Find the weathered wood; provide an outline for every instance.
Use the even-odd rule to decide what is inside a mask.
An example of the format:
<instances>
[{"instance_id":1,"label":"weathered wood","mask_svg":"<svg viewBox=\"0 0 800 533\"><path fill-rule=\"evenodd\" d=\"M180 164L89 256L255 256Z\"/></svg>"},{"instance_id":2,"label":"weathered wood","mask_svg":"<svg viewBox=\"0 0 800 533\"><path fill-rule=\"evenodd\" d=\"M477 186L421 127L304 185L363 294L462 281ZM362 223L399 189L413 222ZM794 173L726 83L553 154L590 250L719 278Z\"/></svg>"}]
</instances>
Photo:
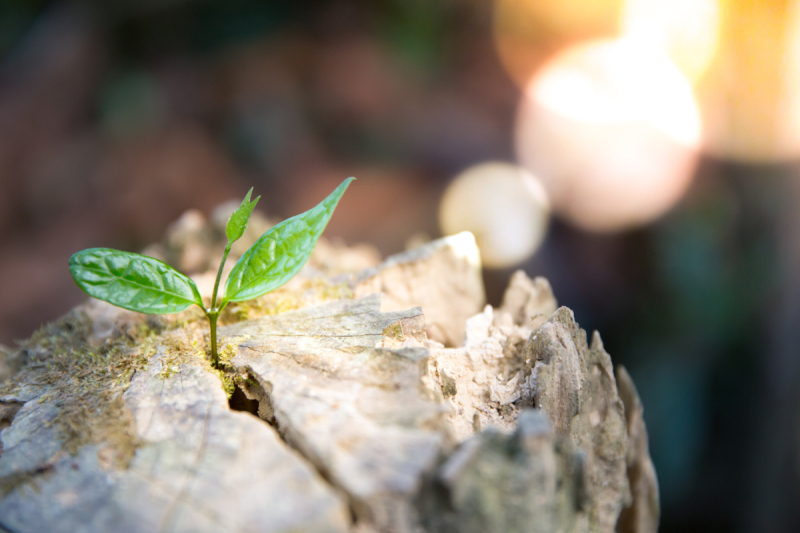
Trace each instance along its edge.
<instances>
[{"instance_id":1,"label":"weathered wood","mask_svg":"<svg viewBox=\"0 0 800 533\"><path fill-rule=\"evenodd\" d=\"M496 317L501 317L505 314L509 315L514 324L533 328L538 326L557 309L557 302L548 280L542 277L537 277L532 280L522 270L518 270L511 276L508 287L505 292L502 305Z\"/></svg>"},{"instance_id":2,"label":"weathered wood","mask_svg":"<svg viewBox=\"0 0 800 533\"><path fill-rule=\"evenodd\" d=\"M604 350L599 335L595 331L591 347L587 346L585 332L578 327L570 310L562 307L534 332L525 348L528 378L527 389L531 391L535 406L547 413L557 434L570 438L573 444L586 452L587 489L591 503L586 514L587 526L590 531L612 531L615 527L620 511L631 504L629 482L626 475L627 430L623 404L618 395L610 358Z\"/></svg>"},{"instance_id":3,"label":"weathered wood","mask_svg":"<svg viewBox=\"0 0 800 533\"><path fill-rule=\"evenodd\" d=\"M443 437L438 430L443 409L420 389L420 366L426 364L427 352L424 348L380 348L384 335L399 337L424 337L424 318L419 308L403 312L381 313L379 294L362 299L338 301L224 328L222 335L245 337L231 363L257 382L245 390L250 396L267 405L281 433L351 498L353 507L361 519L385 531L411 531L415 523L411 501L424 472L432 468L441 449Z\"/></svg>"},{"instance_id":4,"label":"weathered wood","mask_svg":"<svg viewBox=\"0 0 800 533\"><path fill-rule=\"evenodd\" d=\"M547 417L539 411L527 410L519 415L517 429L510 434L491 429L480 433L466 441L438 470L425 485L419 499L423 523L427 530L445 533L480 533L491 531L510 533L576 531L577 522L587 504L584 491L582 455L565 440L555 435Z\"/></svg>"},{"instance_id":5,"label":"weathered wood","mask_svg":"<svg viewBox=\"0 0 800 533\"><path fill-rule=\"evenodd\" d=\"M623 366L618 366L616 372L617 382L621 399L624 403L628 435L628 444L626 457L627 473L631 485L632 503L628 508L622 510L617 528L618 533L655 533L658 529L660 510L658 484L655 469L649 454L647 433L643 416L643 407L637 391L632 379Z\"/></svg>"},{"instance_id":6,"label":"weathered wood","mask_svg":"<svg viewBox=\"0 0 800 533\"><path fill-rule=\"evenodd\" d=\"M2 432L3 452L0 458L0 480L6 484L0 500L0 525L14 532L171 532L286 531L343 532L349 529L349 513L344 501L307 462L285 446L274 430L250 414L230 411L220 381L198 357L183 357L175 374L164 377L163 370L169 348L159 345L146 370L136 374L124 396L139 444L128 468L114 468L111 462L113 451L102 445L84 445L74 457L64 451L62 439L52 424L59 413L58 402L48 398L48 388L28 398L13 420L13 425Z\"/></svg>"},{"instance_id":7,"label":"weathered wood","mask_svg":"<svg viewBox=\"0 0 800 533\"><path fill-rule=\"evenodd\" d=\"M126 456L103 434L70 443L62 428L64 413L84 413L88 429L94 412L70 405L88 397L72 394L50 373L44 381L38 365L65 360L64 345L48 339L28 346L28 363L13 387L0 394L0 525L12 531L193 531L325 531L437 533L493 531L516 532L614 532L621 510L619 532L650 533L658 527L657 485L647 449L641 406L628 375L618 371L618 383L598 334L589 345L568 308L558 309L548 282L515 273L500 309L484 308L475 241L463 236L435 242L392 258L380 266L342 277L346 249L315 262L287 287L248 306L232 306L220 333L228 383L235 379L261 418L230 410L221 380L204 359L203 327L191 313L178 318L185 326L151 335L127 348L123 340L149 324L142 316L92 304L83 307L91 326L75 349L87 364L113 360L117 349L129 359L117 384L106 383L119 407L102 411L120 416L114 435L129 444ZM105 389L91 368L78 369L100 394ZM67 322L49 332L63 340L77 334ZM256 318L236 322L238 315Z\"/></svg>"},{"instance_id":8,"label":"weathered wood","mask_svg":"<svg viewBox=\"0 0 800 533\"><path fill-rule=\"evenodd\" d=\"M419 247L391 257L377 267L365 270L356 275L351 282L356 297L378 293L382 294L381 309L385 311L398 311L416 307L424 309L427 323L426 330L429 338L450 346L458 346L464 343L465 323L468 318L480 311L485 302L479 253L472 233L465 232L460 234L434 241Z\"/></svg>"}]
</instances>

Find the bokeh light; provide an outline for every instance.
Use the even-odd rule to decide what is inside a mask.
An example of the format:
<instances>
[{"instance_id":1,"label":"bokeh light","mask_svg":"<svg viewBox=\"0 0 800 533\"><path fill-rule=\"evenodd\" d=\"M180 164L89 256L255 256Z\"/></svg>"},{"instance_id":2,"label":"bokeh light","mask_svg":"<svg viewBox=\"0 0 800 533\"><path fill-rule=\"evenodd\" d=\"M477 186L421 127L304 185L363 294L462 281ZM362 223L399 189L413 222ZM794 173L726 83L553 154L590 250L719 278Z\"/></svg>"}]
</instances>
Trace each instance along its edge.
<instances>
[{"instance_id":1,"label":"bokeh light","mask_svg":"<svg viewBox=\"0 0 800 533\"><path fill-rule=\"evenodd\" d=\"M795 159L800 155L800 1L740 1L727 0L723 2L719 50L696 90L703 116L706 151L723 159L757 162L770 162Z\"/></svg>"},{"instance_id":2,"label":"bokeh light","mask_svg":"<svg viewBox=\"0 0 800 533\"><path fill-rule=\"evenodd\" d=\"M496 0L494 5L493 30L496 49L505 69L517 84L524 88L531 76L548 56L563 46L587 39L614 36L618 33L623 0Z\"/></svg>"},{"instance_id":3,"label":"bokeh light","mask_svg":"<svg viewBox=\"0 0 800 533\"><path fill-rule=\"evenodd\" d=\"M707 69L716 51L719 38L720 8L718 0L674 0L667 2L660 0L627 0L622 17L622 34L646 42L665 51L690 82L698 80Z\"/></svg>"},{"instance_id":4,"label":"bokeh light","mask_svg":"<svg viewBox=\"0 0 800 533\"><path fill-rule=\"evenodd\" d=\"M554 210L573 224L591 231L613 231L649 222L661 215L679 200L689 184L696 165L701 133L698 111L688 82L662 51L634 39L592 41L567 49L545 65L529 85L518 112L516 130L516 151L521 164L542 179L553 203Z\"/></svg>"},{"instance_id":5,"label":"bokeh light","mask_svg":"<svg viewBox=\"0 0 800 533\"><path fill-rule=\"evenodd\" d=\"M492 268L501 268L516 265L531 256L540 247L546 232L549 216L549 203L545 190L539 181L527 171L515 165L497 162L490 162L474 166L459 174L447 188L440 205L439 218L442 231L447 235L469 230L474 234L480 250L483 265Z\"/></svg>"}]
</instances>

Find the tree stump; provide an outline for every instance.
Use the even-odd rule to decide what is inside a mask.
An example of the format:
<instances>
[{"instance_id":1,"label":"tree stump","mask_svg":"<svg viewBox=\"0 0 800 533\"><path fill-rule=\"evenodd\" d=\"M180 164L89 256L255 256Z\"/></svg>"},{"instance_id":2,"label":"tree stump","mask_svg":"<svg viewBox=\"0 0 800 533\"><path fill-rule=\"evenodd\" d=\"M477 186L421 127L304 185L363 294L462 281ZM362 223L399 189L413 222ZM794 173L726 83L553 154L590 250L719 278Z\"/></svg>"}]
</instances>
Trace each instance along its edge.
<instances>
[{"instance_id":1,"label":"tree stump","mask_svg":"<svg viewBox=\"0 0 800 533\"><path fill-rule=\"evenodd\" d=\"M614 369L597 332L589 344L568 308L558 308L547 280L514 274L500 309L484 306L479 257L472 235L464 234L435 241L355 273L341 267L360 263L354 252L323 242L307 268L285 287L250 303L232 304L220 321L222 372L211 369L206 356L207 334L199 311L164 319L137 315L93 300L46 327L5 357L18 370L0 390L0 531L25 532L555 532L655 532L658 524L657 481L647 447L641 403L628 373Z\"/></svg>"}]
</instances>

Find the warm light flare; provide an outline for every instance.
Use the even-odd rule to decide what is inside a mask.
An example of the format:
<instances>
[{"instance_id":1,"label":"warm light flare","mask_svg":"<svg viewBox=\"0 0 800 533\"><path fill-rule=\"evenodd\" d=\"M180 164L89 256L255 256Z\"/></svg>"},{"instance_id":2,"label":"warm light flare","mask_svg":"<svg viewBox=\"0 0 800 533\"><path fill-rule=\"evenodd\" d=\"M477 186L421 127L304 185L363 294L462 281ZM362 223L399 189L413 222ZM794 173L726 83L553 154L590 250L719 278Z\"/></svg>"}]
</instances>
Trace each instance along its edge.
<instances>
[{"instance_id":1,"label":"warm light flare","mask_svg":"<svg viewBox=\"0 0 800 533\"><path fill-rule=\"evenodd\" d=\"M615 36L618 32L623 0L495 0L493 21L495 45L502 63L511 77L521 87L525 86L534 72L552 52L577 40Z\"/></svg>"},{"instance_id":2,"label":"warm light flare","mask_svg":"<svg viewBox=\"0 0 800 533\"><path fill-rule=\"evenodd\" d=\"M472 167L458 175L448 187L440 204L439 217L442 230L445 235L468 231L474 234L481 253L483 266L499 268L517 265L535 252L544 238L549 218L549 202L545 191L540 182L524 169L507 163L491 162Z\"/></svg>"},{"instance_id":3,"label":"warm light flare","mask_svg":"<svg viewBox=\"0 0 800 533\"><path fill-rule=\"evenodd\" d=\"M718 0L671 0L667 2L660 0L626 0L622 18L622 35L645 42L666 52L688 79L692 81L699 79L708 67L715 53L719 39L720 7Z\"/></svg>"},{"instance_id":4,"label":"warm light flare","mask_svg":"<svg viewBox=\"0 0 800 533\"><path fill-rule=\"evenodd\" d=\"M700 137L700 124L697 112L686 111L695 108L690 86L666 55L644 43L631 39L620 39L593 42L568 49L547 65L528 88L528 96L554 113L583 122L616 123L643 121L651 123L677 142L691 146L697 145Z\"/></svg>"},{"instance_id":5,"label":"warm light flare","mask_svg":"<svg viewBox=\"0 0 800 533\"><path fill-rule=\"evenodd\" d=\"M517 117L516 146L520 163L542 179L557 212L576 225L592 231L613 231L649 222L664 213L681 197L689 183L696 163L701 131L698 113L688 82L662 51L632 39L592 41L569 49L546 64L528 87Z\"/></svg>"},{"instance_id":6,"label":"warm light flare","mask_svg":"<svg viewBox=\"0 0 800 533\"><path fill-rule=\"evenodd\" d=\"M722 0L722 18L719 50L696 89L703 115L705 135L705 149L719 158L757 162L788 161L800 157L800 0L761 1Z\"/></svg>"}]
</instances>

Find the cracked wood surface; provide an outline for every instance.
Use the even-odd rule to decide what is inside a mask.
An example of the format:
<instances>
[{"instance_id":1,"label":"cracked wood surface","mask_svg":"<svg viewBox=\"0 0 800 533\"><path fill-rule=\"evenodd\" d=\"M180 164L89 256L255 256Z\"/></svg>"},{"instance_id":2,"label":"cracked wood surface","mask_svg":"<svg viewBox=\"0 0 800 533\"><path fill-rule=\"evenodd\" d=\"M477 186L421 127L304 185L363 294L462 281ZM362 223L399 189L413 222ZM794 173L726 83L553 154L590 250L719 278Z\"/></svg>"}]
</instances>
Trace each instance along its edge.
<instances>
[{"instance_id":1,"label":"cracked wood surface","mask_svg":"<svg viewBox=\"0 0 800 533\"><path fill-rule=\"evenodd\" d=\"M426 330L428 337L449 346L458 346L464 342L466 320L481 310L485 302L484 291L479 252L473 235L467 232L439 239L391 257L377 267L366 269L354 276L351 282L356 298L377 293L382 294L381 311L400 311L419 306L424 310L426 318Z\"/></svg>"},{"instance_id":2,"label":"cracked wood surface","mask_svg":"<svg viewBox=\"0 0 800 533\"><path fill-rule=\"evenodd\" d=\"M58 399L47 395L47 385L23 384L13 395L0 397L0 529L20 532L265 532L451 533L495 531L542 533L652 533L658 526L658 493L638 397L624 369L615 378L609 357L596 334L590 347L568 308L558 309L548 281L515 272L500 309L483 308L474 241L461 236L437 241L387 260L383 265L343 278L357 297L328 301L301 279L284 290L299 309L220 327L220 336L234 354L230 362L247 397L258 400L258 417L230 410L219 377L188 346L172 337L189 334L181 329L159 335L145 370L137 371L123 396L138 445L130 462L122 468L111 460L109 444L84 445L73 455L67 453L54 424L59 416ZM96 342L135 323L137 315L123 312L113 320L101 314L91 317ZM432 322L417 305L437 316ZM175 346L185 347L176 361Z\"/></svg>"},{"instance_id":3,"label":"cracked wood surface","mask_svg":"<svg viewBox=\"0 0 800 533\"><path fill-rule=\"evenodd\" d=\"M532 391L535 405L547 414L557 434L570 440L586 453L586 478L587 490L592 503L584 518L588 531L614 531L621 509L631 506L631 495L626 469L626 453L628 442L628 432L623 405L618 393L610 357L605 351L598 332L593 334L591 345L587 345L586 334L575 321L571 310L562 306L533 333L525 348L528 379L527 389Z\"/></svg>"},{"instance_id":4,"label":"cracked wood surface","mask_svg":"<svg viewBox=\"0 0 800 533\"><path fill-rule=\"evenodd\" d=\"M159 375L159 360L165 356L163 348L153 358L147 371L136 374L123 397L134 418L136 433L141 442L129 467L121 471L103 463L103 448L84 446L75 457L64 453L54 428L47 423L58 413L53 403L26 402L2 437L5 448L0 460L0 478L8 479L15 474L27 478L0 499L0 526L16 532L265 532L311 531L333 533L349 531L349 511L343 501L296 452L287 449L273 429L250 414L230 411L218 377L208 371L201 363L190 360L181 365L179 372L165 378Z\"/></svg>"},{"instance_id":5,"label":"cracked wood surface","mask_svg":"<svg viewBox=\"0 0 800 533\"><path fill-rule=\"evenodd\" d=\"M427 351L423 348L388 348L379 346L385 333L395 337L423 338L425 321L419 308L398 312L381 313L379 294L360 299L340 301L238 324L221 330L222 335L245 337L231 363L258 383L245 390L249 395L269 405L277 426L285 438L318 466L335 485L351 496L353 507L360 519L386 531L409 531L416 523L411 499L421 482L423 473L432 468L442 447L443 437L439 429L444 408L423 391L420 381L422 365L426 365Z\"/></svg>"}]
</instances>

